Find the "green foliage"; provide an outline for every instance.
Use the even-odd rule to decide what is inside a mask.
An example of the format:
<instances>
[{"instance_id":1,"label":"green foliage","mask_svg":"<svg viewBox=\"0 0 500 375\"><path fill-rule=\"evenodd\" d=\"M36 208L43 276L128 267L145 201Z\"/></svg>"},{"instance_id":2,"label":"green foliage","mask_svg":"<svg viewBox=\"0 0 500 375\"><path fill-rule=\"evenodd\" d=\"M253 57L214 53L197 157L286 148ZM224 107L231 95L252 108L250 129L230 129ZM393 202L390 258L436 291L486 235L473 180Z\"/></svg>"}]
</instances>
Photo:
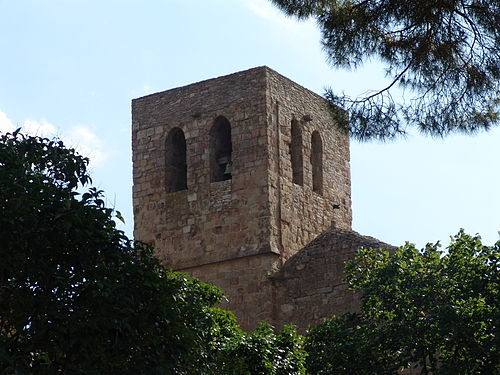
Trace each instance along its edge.
<instances>
[{"instance_id":1,"label":"green foliage","mask_svg":"<svg viewBox=\"0 0 500 375\"><path fill-rule=\"evenodd\" d=\"M237 325L233 314L214 307L222 297L221 291L183 274L170 272L160 265L149 246L131 241L115 227L113 210L105 207L102 192L92 188L82 194L76 189L91 182L86 169L88 161L58 142L16 133L0 136L0 373L5 374L82 374L277 375L309 373L316 374L390 374L411 366L418 366L422 374L500 374L499 334L500 310L500 242L492 247L482 245L480 239L459 232L444 255L435 244L419 251L409 243L391 254L382 250L362 249L347 266L347 279L351 287L363 293L361 312L333 318L311 329L305 340L289 325L277 333L268 325L261 325L251 333L245 333Z\"/></svg>"},{"instance_id":2,"label":"green foliage","mask_svg":"<svg viewBox=\"0 0 500 375\"><path fill-rule=\"evenodd\" d=\"M482 245L479 237L473 237L461 232L452 241L445 254L438 250L438 244L430 245L419 252L412 244L407 244L390 255L387 251L368 249L359 251L354 260L347 264L347 279L351 287L362 292L362 311L356 314L328 320L316 327L311 328L306 347L309 354L307 369L316 374L365 374L396 373L401 368L418 366L422 374L500 374L500 338L498 325L500 321L500 242L492 247Z\"/></svg>"},{"instance_id":3,"label":"green foliage","mask_svg":"<svg viewBox=\"0 0 500 375\"><path fill-rule=\"evenodd\" d=\"M358 313L351 313L338 317L333 317L315 326L310 327L306 340L305 349L308 355L306 366L308 373L319 375L330 375L353 374L360 375L389 374L391 369L397 369L398 365L393 356L392 352L379 343L381 339L374 334L374 326L368 324Z\"/></svg>"},{"instance_id":4,"label":"green foliage","mask_svg":"<svg viewBox=\"0 0 500 375\"><path fill-rule=\"evenodd\" d=\"M262 325L249 335L240 330L232 313L214 307L222 297L221 290L180 273L172 273L160 265L151 248L141 243L134 243L115 227L114 216L123 221L121 214L105 207L102 192L92 187L82 195L77 189L91 182L87 169L88 160L78 155L59 141L26 136L17 133L0 136L0 277L0 373L5 374L173 374L184 375L254 374L279 375L304 373L304 354L301 338L291 326L275 334L270 326Z\"/></svg>"},{"instance_id":5,"label":"green foliage","mask_svg":"<svg viewBox=\"0 0 500 375\"><path fill-rule=\"evenodd\" d=\"M422 0L417 3L412 0L270 0L286 13L300 18L315 17L322 33L322 45L333 67L357 68L370 59L382 61L387 66L386 75L392 80L388 86L355 99L327 90L326 97L331 103L348 109L350 114L349 129L352 135L361 140L373 138L384 139L406 133L406 126L412 126L427 134L442 136L452 132L475 132L498 124L500 117L500 48L500 4L498 0L442 0ZM406 102L394 100L391 91L397 84L411 94Z\"/></svg>"},{"instance_id":6,"label":"green foliage","mask_svg":"<svg viewBox=\"0 0 500 375\"><path fill-rule=\"evenodd\" d=\"M113 210L105 207L102 192L92 188L80 195L77 188L91 181L86 168L89 161L57 141L13 133L0 136L0 374L113 374L150 374L189 373L189 365L208 366L214 340L224 328L219 325L224 314L212 307L220 301L221 291L185 275L171 273L160 265L149 247L131 241L115 227Z\"/></svg>"},{"instance_id":7,"label":"green foliage","mask_svg":"<svg viewBox=\"0 0 500 375\"><path fill-rule=\"evenodd\" d=\"M292 326L285 326L279 333L274 333L272 327L266 324L260 324L253 332L249 333L240 332L224 342L221 346L218 355L218 366L217 371L213 374L238 375L299 375L305 373L305 352L303 348L303 338L297 334L296 329Z\"/></svg>"}]
</instances>

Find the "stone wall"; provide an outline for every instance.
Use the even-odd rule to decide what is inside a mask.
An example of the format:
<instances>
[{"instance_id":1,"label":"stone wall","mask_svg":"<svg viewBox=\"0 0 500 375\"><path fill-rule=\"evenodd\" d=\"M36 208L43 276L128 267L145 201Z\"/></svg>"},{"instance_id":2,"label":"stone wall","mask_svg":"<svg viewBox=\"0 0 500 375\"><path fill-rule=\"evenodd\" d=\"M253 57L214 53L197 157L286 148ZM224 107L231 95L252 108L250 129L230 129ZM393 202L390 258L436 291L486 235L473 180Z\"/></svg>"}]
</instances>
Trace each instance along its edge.
<instances>
[{"instance_id":1,"label":"stone wall","mask_svg":"<svg viewBox=\"0 0 500 375\"><path fill-rule=\"evenodd\" d=\"M344 278L345 274L344 269L345 262L351 259L359 248L395 248L374 238L361 235L355 232L329 228L281 265L276 254L259 255L200 266L185 270L201 280L209 280L227 292L227 298L220 307L233 311L237 315L239 324L245 329L253 329L258 322L267 322L279 327L288 324L295 324L303 334L309 325L321 322L325 318L350 312L357 311L360 307L359 295L348 289Z\"/></svg>"},{"instance_id":2,"label":"stone wall","mask_svg":"<svg viewBox=\"0 0 500 375\"><path fill-rule=\"evenodd\" d=\"M328 228L347 234L351 228L351 203L348 135L333 123L329 106L324 99L266 67L261 67L138 98L132 101L133 194L135 227L134 238L153 244L158 256L164 264L177 270L182 270L220 287L227 293L228 301L223 307L234 310L243 328L253 328L260 320L276 324L295 323L302 327L332 313L357 307L354 296L338 286L341 264L354 251L352 246L329 244L314 250L317 242L309 243ZM214 181L213 165L215 160L227 158L214 156L213 128L221 122L230 124L232 151L230 157L232 163L231 178L221 178L220 169ZM296 124L294 135L300 134L302 139L292 138L292 121ZM170 135L175 133L177 146L172 148ZM292 161L292 142L297 160ZM168 152L185 153L184 158ZM178 176L174 185L168 180ZM188 175L175 175L186 170ZM294 171L300 178L293 179Z\"/></svg>"},{"instance_id":3,"label":"stone wall","mask_svg":"<svg viewBox=\"0 0 500 375\"><path fill-rule=\"evenodd\" d=\"M207 281L218 286L225 292L227 297L223 302L220 307L234 312L242 329L253 329L259 321L273 323L273 313L275 309L275 289L271 280L272 274L278 270L278 256L272 253L261 255L251 256L217 263L213 263L184 270L197 278Z\"/></svg>"},{"instance_id":4,"label":"stone wall","mask_svg":"<svg viewBox=\"0 0 500 375\"><path fill-rule=\"evenodd\" d=\"M161 259L177 268L184 268L268 252L276 252L286 259L331 225L347 230L351 227L349 155L348 137L334 125L325 100L266 67L262 67L135 99L132 105L135 237L154 244ZM217 116L224 116L231 124L232 156L233 164L231 180L210 182L209 132ZM186 138L187 189L171 193L166 187L166 137L173 128L181 129ZM303 185L293 184L290 153L292 120L296 120L302 133L303 169ZM320 193L312 191L311 138L312 132L317 130L322 142L323 188Z\"/></svg>"},{"instance_id":5,"label":"stone wall","mask_svg":"<svg viewBox=\"0 0 500 375\"><path fill-rule=\"evenodd\" d=\"M272 238L277 244L284 261L326 229L332 226L345 230L350 230L352 221L351 202L349 139L345 132L333 123L328 103L321 97L267 68L268 99L266 103L268 116L268 146L270 151L269 200L273 214L272 227ZM291 132L292 121L296 121L302 133L303 151L303 184L299 185L292 182L292 163L290 152L292 143ZM318 132L321 138L323 147L322 157L323 161L323 188L321 193L314 192L311 159L311 138L314 131Z\"/></svg>"},{"instance_id":6,"label":"stone wall","mask_svg":"<svg viewBox=\"0 0 500 375\"><path fill-rule=\"evenodd\" d=\"M364 236L352 231L344 231L334 228L330 228L319 236L289 259L272 278L274 290L274 299L276 307L273 317L273 323L278 326L294 322L303 332L309 324L319 323L325 318L350 312L357 311L360 307L359 296L348 288L344 278L345 274L344 270L345 262L352 259L359 248L386 248L390 250L395 248L370 236Z\"/></svg>"},{"instance_id":7,"label":"stone wall","mask_svg":"<svg viewBox=\"0 0 500 375\"><path fill-rule=\"evenodd\" d=\"M170 266L179 269L269 252L270 220L268 193L268 155L266 145L267 141L265 69L254 69L241 74L236 74L191 85L135 99L132 104L132 135L134 183L133 192L135 225L134 236L138 239L153 243L161 260ZM209 132L217 116L224 116L230 123L233 149L232 156L233 162L232 179L210 183ZM187 189L171 193L166 190L165 154L170 151L165 148L166 137L173 127L179 127L184 133L186 140L187 166Z\"/></svg>"}]
</instances>

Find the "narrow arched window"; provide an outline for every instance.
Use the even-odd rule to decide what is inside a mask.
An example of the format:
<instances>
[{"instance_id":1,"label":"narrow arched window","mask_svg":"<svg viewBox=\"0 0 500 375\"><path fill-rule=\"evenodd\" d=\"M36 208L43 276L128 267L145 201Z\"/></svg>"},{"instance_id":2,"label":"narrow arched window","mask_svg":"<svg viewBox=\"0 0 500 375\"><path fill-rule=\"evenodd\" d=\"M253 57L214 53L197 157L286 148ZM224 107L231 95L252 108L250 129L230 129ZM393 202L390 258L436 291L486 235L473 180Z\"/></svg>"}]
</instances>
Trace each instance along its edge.
<instances>
[{"instance_id":1,"label":"narrow arched window","mask_svg":"<svg viewBox=\"0 0 500 375\"><path fill-rule=\"evenodd\" d=\"M312 173L313 191L322 194L323 186L323 157L322 142L321 137L318 131L313 131L311 138L311 159Z\"/></svg>"},{"instance_id":2,"label":"narrow arched window","mask_svg":"<svg viewBox=\"0 0 500 375\"><path fill-rule=\"evenodd\" d=\"M227 180L232 178L232 154L231 127L229 122L224 116L218 116L215 120L209 134L210 142L209 150L210 152L210 164L211 182Z\"/></svg>"},{"instance_id":3,"label":"narrow arched window","mask_svg":"<svg viewBox=\"0 0 500 375\"><path fill-rule=\"evenodd\" d=\"M173 192L187 189L187 175L186 152L186 142L184 134L181 129L176 127L170 131L167 137L165 146L166 154L166 184L167 192Z\"/></svg>"},{"instance_id":4,"label":"narrow arched window","mask_svg":"<svg viewBox=\"0 0 500 375\"><path fill-rule=\"evenodd\" d=\"M303 185L303 154L302 137L302 133L299 122L295 120L292 120L291 125L291 143L290 148L292 171L292 181L296 184Z\"/></svg>"}]
</instances>

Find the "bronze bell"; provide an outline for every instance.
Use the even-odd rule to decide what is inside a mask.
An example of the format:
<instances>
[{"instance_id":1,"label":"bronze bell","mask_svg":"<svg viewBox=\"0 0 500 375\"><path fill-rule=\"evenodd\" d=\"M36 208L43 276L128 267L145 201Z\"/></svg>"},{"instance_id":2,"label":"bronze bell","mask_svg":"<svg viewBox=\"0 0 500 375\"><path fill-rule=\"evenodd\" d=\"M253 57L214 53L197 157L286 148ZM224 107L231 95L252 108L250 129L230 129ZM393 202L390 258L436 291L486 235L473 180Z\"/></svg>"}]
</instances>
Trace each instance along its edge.
<instances>
[{"instance_id":1,"label":"bronze bell","mask_svg":"<svg viewBox=\"0 0 500 375\"><path fill-rule=\"evenodd\" d=\"M232 171L232 163L230 160L225 166L224 174L227 175L231 175Z\"/></svg>"}]
</instances>

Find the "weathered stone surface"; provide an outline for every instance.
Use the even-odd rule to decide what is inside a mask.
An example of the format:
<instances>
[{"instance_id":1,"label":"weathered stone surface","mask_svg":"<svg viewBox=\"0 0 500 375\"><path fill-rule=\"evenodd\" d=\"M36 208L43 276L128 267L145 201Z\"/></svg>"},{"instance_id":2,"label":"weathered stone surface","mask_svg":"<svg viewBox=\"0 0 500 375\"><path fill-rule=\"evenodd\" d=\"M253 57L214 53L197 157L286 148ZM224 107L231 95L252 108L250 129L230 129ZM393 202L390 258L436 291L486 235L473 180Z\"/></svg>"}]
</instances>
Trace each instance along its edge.
<instances>
[{"instance_id":1,"label":"weathered stone surface","mask_svg":"<svg viewBox=\"0 0 500 375\"><path fill-rule=\"evenodd\" d=\"M348 235L318 238L339 239L320 247L313 239L332 226L328 233L350 233L352 219L349 156L349 140L346 133L333 123L329 107L324 99L266 67L261 67L135 99L132 103L133 192L135 227L134 238L153 244L161 261L169 267L190 272L195 276L220 286L228 295L227 307L236 312L243 327L250 328L262 320L277 324L293 322L302 326L335 312L357 307L356 298L339 286L343 261L349 257L358 241L347 241ZM167 148L167 137L175 127L178 143L174 150ZM175 186L168 180L185 170L187 174L177 178ZM168 154L185 150L184 156ZM228 123L231 135L225 139ZM292 143L292 122L294 122L294 139Z\"/></svg>"},{"instance_id":2,"label":"weathered stone surface","mask_svg":"<svg viewBox=\"0 0 500 375\"><path fill-rule=\"evenodd\" d=\"M289 306L286 311L282 309L277 311L272 320L274 324L281 325L292 322L304 330L309 324L318 323L323 319L328 317L358 310L360 306L359 295L348 289L344 277L344 268L345 262L351 259L358 248L386 248L392 251L394 247L371 237L361 235L353 231L344 231L334 228L330 228L324 232L289 259L272 277L276 305L280 306L285 305Z\"/></svg>"}]
</instances>

